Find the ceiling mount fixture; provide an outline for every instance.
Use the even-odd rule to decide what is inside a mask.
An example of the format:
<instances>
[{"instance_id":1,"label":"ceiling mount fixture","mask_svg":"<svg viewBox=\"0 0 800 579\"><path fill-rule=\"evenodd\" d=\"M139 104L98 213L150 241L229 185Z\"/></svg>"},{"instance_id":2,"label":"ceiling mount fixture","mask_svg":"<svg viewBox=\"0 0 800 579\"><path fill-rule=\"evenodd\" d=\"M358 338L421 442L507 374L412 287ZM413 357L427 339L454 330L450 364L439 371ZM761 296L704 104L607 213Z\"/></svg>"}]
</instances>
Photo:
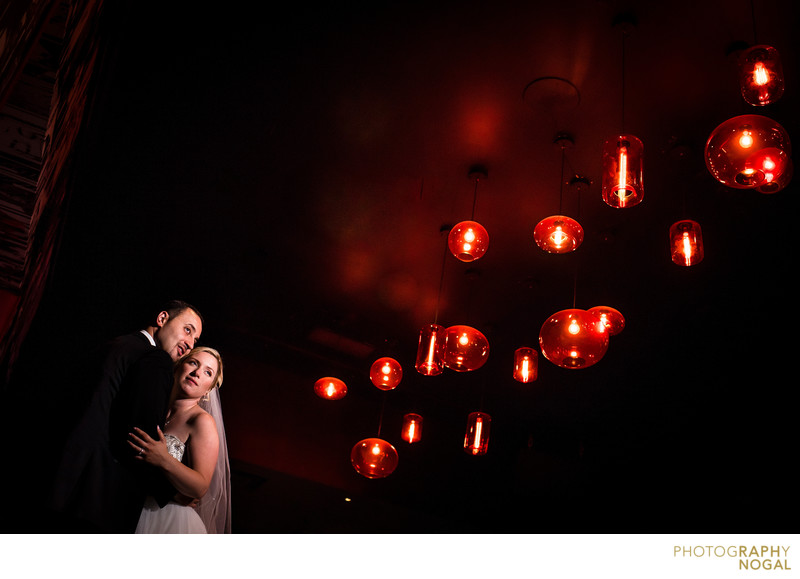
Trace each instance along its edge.
<instances>
[{"instance_id":1,"label":"ceiling mount fixture","mask_svg":"<svg viewBox=\"0 0 800 579\"><path fill-rule=\"evenodd\" d=\"M643 197L643 145L641 140L633 135L625 132L625 41L635 26L635 18L631 13L619 14L614 23L614 27L620 30L622 34L622 67L621 90L622 97L621 118L621 129L620 133L606 140L602 150L602 199L610 206L616 208L628 208L639 204Z\"/></svg>"},{"instance_id":2,"label":"ceiling mount fixture","mask_svg":"<svg viewBox=\"0 0 800 579\"><path fill-rule=\"evenodd\" d=\"M564 78L553 76L538 77L527 84L523 91L523 101L534 110L547 112L553 115L561 114L574 110L580 103L581 97L578 89L573 83Z\"/></svg>"},{"instance_id":3,"label":"ceiling mount fixture","mask_svg":"<svg viewBox=\"0 0 800 579\"><path fill-rule=\"evenodd\" d=\"M485 228L475 221L475 208L477 201L477 191L479 182L488 178L488 173L482 165L472 165L469 170L468 176L475 184L471 219L456 224L451 230L448 237L448 246L452 254L462 262L471 262L482 257L488 249L489 241L489 235Z\"/></svg>"},{"instance_id":4,"label":"ceiling mount fixture","mask_svg":"<svg viewBox=\"0 0 800 579\"><path fill-rule=\"evenodd\" d=\"M584 234L583 229L577 221L563 214L563 197L564 175L566 156L566 150L575 144L572 138L568 133L560 132L556 136L553 142L561 148L561 167L559 199L559 213L543 219L534 227L534 239L537 245L546 252L559 254L574 251L579 247L583 240Z\"/></svg>"}]
</instances>

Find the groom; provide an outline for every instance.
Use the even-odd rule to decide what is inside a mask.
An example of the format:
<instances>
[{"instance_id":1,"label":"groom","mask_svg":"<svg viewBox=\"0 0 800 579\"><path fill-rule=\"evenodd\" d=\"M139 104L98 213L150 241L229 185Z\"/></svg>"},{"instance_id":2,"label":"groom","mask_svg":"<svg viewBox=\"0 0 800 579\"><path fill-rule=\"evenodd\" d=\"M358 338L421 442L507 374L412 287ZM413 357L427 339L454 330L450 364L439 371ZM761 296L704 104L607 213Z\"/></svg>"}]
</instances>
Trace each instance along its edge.
<instances>
[{"instance_id":1,"label":"groom","mask_svg":"<svg viewBox=\"0 0 800 579\"><path fill-rule=\"evenodd\" d=\"M143 330L113 339L100 351L92 379L94 386L90 401L71 436L67 440L56 476L52 507L61 515L67 531L133 533L146 493L152 494L162 506L176 495L175 490L152 469L145 469L146 465L132 461L125 440L133 426L139 426L156 438L156 426L163 426L173 383L173 362L193 348L202 331L203 319L198 310L186 302L172 300L162 308Z\"/></svg>"}]
</instances>

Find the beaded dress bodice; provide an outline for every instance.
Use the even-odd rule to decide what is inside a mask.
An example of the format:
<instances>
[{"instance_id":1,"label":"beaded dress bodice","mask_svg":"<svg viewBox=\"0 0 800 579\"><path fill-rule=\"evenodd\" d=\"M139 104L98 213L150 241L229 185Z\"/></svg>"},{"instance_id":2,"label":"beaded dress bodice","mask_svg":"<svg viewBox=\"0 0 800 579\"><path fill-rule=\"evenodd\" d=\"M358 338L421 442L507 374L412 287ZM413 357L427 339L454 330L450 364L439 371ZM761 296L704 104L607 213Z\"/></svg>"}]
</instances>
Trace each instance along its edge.
<instances>
[{"instance_id":1,"label":"beaded dress bodice","mask_svg":"<svg viewBox=\"0 0 800 579\"><path fill-rule=\"evenodd\" d=\"M175 458L179 461L181 461L185 450L185 444L179 439L175 436L171 434L166 434L165 438L168 450L171 456Z\"/></svg>"}]
</instances>

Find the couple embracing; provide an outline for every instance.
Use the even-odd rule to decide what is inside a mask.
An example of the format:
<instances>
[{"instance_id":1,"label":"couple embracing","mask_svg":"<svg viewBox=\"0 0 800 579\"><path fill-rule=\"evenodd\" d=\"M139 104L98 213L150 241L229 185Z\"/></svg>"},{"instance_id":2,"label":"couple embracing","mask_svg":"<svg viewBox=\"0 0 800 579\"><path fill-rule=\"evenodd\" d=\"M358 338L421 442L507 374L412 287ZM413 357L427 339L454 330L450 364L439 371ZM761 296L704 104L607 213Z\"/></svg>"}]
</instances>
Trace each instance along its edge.
<instances>
[{"instance_id":1,"label":"couple embracing","mask_svg":"<svg viewBox=\"0 0 800 579\"><path fill-rule=\"evenodd\" d=\"M140 331L113 339L100 354L91 398L65 446L55 480L52 507L60 516L62 530L74 532L131 533L230 533L230 469L218 390L224 380L221 355L214 349L195 345L202 332L203 319L198 310L184 301L170 302Z\"/></svg>"}]
</instances>

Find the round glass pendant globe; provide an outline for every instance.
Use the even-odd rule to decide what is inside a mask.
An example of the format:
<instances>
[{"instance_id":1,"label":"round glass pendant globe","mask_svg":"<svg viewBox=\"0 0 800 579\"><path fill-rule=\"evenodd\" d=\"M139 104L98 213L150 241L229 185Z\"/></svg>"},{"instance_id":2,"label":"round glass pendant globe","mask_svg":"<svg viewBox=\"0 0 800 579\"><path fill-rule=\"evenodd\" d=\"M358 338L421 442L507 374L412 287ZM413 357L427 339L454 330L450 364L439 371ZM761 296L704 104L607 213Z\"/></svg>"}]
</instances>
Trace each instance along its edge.
<instances>
[{"instance_id":1,"label":"round glass pendant globe","mask_svg":"<svg viewBox=\"0 0 800 579\"><path fill-rule=\"evenodd\" d=\"M379 438L366 438L355 444L351 451L351 463L358 474L371 479L382 478L391 474L397 466L399 458L396 449L388 442Z\"/></svg>"},{"instance_id":2,"label":"round glass pendant globe","mask_svg":"<svg viewBox=\"0 0 800 579\"><path fill-rule=\"evenodd\" d=\"M599 317L605 326L609 335L612 336L620 333L625 328L625 320L623 315L616 309L606 306L595 306L586 311Z\"/></svg>"},{"instance_id":3,"label":"round glass pendant globe","mask_svg":"<svg viewBox=\"0 0 800 579\"><path fill-rule=\"evenodd\" d=\"M758 115L743 115L729 119L714 129L707 142L705 149L705 159L708 170L717 181L732 188L747 189L768 187L771 182L783 183L784 174L790 167L791 145L789 135L781 125L769 118Z\"/></svg>"},{"instance_id":4,"label":"round glass pendant globe","mask_svg":"<svg viewBox=\"0 0 800 579\"><path fill-rule=\"evenodd\" d=\"M455 225L451 230L448 237L448 247L451 253L459 260L465 262L470 262L479 259L486 253L489 243L489 237L488 233L484 227L478 223L473 221L464 221Z\"/></svg>"},{"instance_id":5,"label":"round glass pendant globe","mask_svg":"<svg viewBox=\"0 0 800 579\"><path fill-rule=\"evenodd\" d=\"M370 371L370 381L379 389L386 391L396 388L402 379L403 373L401 365L395 359L388 357L383 357L376 360L372 365Z\"/></svg>"},{"instance_id":6,"label":"round glass pendant globe","mask_svg":"<svg viewBox=\"0 0 800 579\"><path fill-rule=\"evenodd\" d=\"M344 397L347 393L347 386L342 380L332 377L323 377L316 381L314 387L315 393L321 398L329 400L338 400Z\"/></svg>"},{"instance_id":7,"label":"round glass pendant globe","mask_svg":"<svg viewBox=\"0 0 800 579\"><path fill-rule=\"evenodd\" d=\"M603 357L607 350L609 342L609 335L605 325L598 316L581 309L567 309L558 312L549 317L542 325L539 337L540 348L544 357L558 366L570 369L586 368L595 364Z\"/></svg>"},{"instance_id":8,"label":"round glass pendant globe","mask_svg":"<svg viewBox=\"0 0 800 579\"><path fill-rule=\"evenodd\" d=\"M463 372L476 370L486 363L489 353L489 343L485 336L479 331L469 326L463 325L457 325L446 328L443 352L443 362L446 367L456 371Z\"/></svg>"},{"instance_id":9,"label":"round glass pendant globe","mask_svg":"<svg viewBox=\"0 0 800 579\"><path fill-rule=\"evenodd\" d=\"M561 215L554 215L541 220L534 229L534 239L537 245L543 250L550 253L566 253L576 250L582 242L584 237L584 232L580 224L575 220L569 217Z\"/></svg>"}]
</instances>

